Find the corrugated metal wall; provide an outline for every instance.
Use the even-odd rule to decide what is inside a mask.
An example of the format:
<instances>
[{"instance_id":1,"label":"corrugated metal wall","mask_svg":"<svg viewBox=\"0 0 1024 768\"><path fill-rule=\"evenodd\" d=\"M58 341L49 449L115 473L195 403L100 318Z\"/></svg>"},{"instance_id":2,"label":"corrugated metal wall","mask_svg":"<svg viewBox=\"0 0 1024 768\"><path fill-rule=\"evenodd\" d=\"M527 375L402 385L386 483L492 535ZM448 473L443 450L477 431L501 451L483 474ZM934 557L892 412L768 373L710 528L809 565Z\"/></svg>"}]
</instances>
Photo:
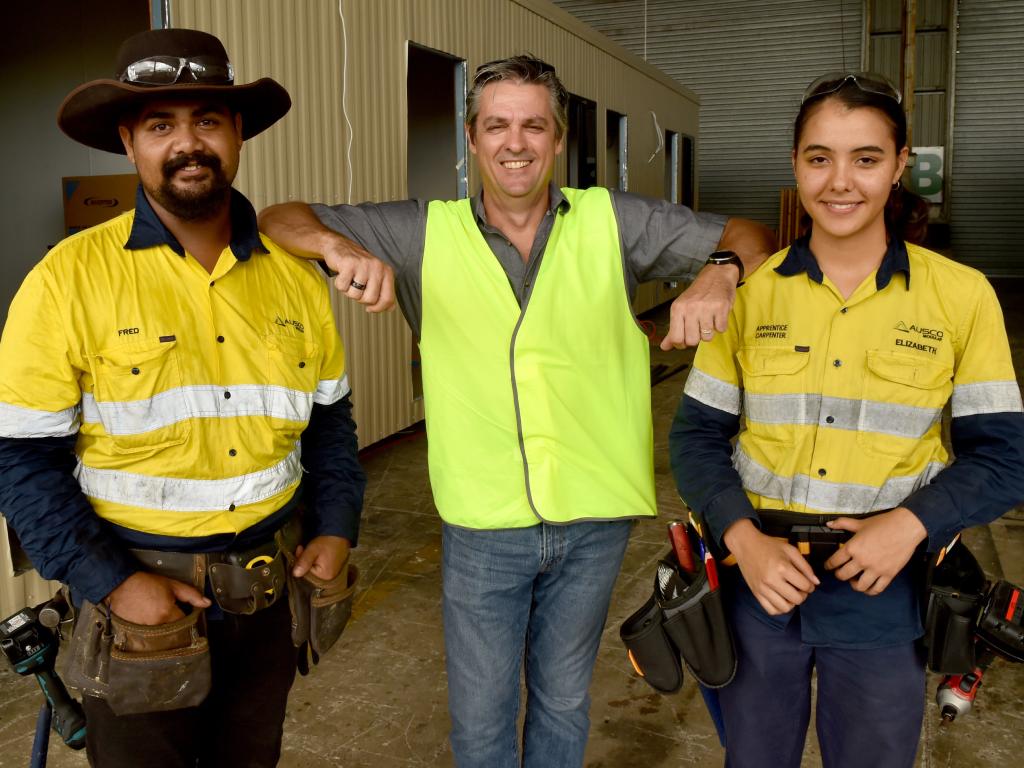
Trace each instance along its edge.
<instances>
[{"instance_id":1,"label":"corrugated metal wall","mask_svg":"<svg viewBox=\"0 0 1024 768\"><path fill-rule=\"evenodd\" d=\"M752 218L774 227L778 221L779 188L793 185L790 161L791 129L803 89L814 77L831 70L858 69L861 57L863 0L690 0L603 0L554 0L559 5L629 49L657 67L695 90L701 98L699 154L701 209Z\"/></svg>"},{"instance_id":2,"label":"corrugated metal wall","mask_svg":"<svg viewBox=\"0 0 1024 768\"><path fill-rule=\"evenodd\" d=\"M971 0L959 4L955 87L954 134L950 199L952 244L957 259L994 275L1024 276L1022 211L1024 207L1024 30L1024 3Z\"/></svg>"},{"instance_id":3,"label":"corrugated metal wall","mask_svg":"<svg viewBox=\"0 0 1024 768\"><path fill-rule=\"evenodd\" d=\"M641 62L544 0L346 0L342 4L348 41L347 112L352 125L352 165L345 167L345 144L349 138L341 107L344 43L338 3L331 0L171 0L172 25L205 29L221 37L235 62L240 82L271 74L289 90L295 103L289 115L269 132L247 143L238 185L259 207L284 200L345 201L347 173L352 175L352 200L386 200L406 197L406 62L408 41L465 59L471 72L480 62L526 50L554 63L570 91L630 117L630 176L631 189L653 195L663 194L664 152L646 162L658 145L651 112L656 110L659 128L697 135L697 98L663 74ZM422 418L422 402L413 399L410 371L412 339L401 315L369 316L345 299L336 304L349 359L361 444L374 442ZM564 159L557 170L556 181L565 182ZM599 156L599 179L604 179L604 158ZM604 121L600 119L598 142L604 141ZM648 286L648 304L654 301L655 286Z\"/></svg>"}]
</instances>

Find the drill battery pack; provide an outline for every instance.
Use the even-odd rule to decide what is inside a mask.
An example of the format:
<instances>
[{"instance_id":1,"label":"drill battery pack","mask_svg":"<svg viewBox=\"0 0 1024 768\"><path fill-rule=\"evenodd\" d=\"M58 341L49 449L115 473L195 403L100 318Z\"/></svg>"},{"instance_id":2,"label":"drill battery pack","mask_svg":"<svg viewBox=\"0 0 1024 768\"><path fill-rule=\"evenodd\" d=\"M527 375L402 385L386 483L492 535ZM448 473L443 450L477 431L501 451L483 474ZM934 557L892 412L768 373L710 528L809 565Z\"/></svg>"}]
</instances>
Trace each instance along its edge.
<instances>
[{"instance_id":1,"label":"drill battery pack","mask_svg":"<svg viewBox=\"0 0 1024 768\"><path fill-rule=\"evenodd\" d=\"M1024 596L1021 588L1002 580L995 583L988 595L978 621L977 634L980 640L987 644L996 652L1011 661L1024 662Z\"/></svg>"}]
</instances>

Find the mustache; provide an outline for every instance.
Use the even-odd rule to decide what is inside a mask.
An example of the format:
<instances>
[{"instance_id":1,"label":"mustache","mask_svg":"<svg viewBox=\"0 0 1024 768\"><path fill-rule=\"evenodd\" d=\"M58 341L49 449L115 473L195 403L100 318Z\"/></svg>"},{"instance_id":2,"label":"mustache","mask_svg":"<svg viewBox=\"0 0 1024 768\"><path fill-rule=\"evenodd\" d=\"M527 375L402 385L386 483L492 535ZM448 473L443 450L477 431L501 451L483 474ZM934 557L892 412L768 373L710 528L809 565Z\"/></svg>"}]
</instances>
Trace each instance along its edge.
<instances>
[{"instance_id":1,"label":"mustache","mask_svg":"<svg viewBox=\"0 0 1024 768\"><path fill-rule=\"evenodd\" d=\"M219 159L216 155L196 152L186 155L181 155L167 161L163 166L163 173L165 178L169 178L177 171L189 165L206 166L216 173L221 171L221 163Z\"/></svg>"}]
</instances>

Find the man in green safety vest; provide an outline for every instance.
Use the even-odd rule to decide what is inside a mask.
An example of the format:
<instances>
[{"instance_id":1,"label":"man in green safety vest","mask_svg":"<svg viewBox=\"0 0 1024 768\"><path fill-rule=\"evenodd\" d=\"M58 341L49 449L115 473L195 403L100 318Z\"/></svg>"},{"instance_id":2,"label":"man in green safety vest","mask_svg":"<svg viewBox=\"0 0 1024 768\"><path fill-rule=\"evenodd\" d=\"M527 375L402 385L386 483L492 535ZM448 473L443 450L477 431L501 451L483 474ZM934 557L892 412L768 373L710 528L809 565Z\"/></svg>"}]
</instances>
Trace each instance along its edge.
<instances>
[{"instance_id":1,"label":"man in green safety vest","mask_svg":"<svg viewBox=\"0 0 1024 768\"><path fill-rule=\"evenodd\" d=\"M484 187L471 199L309 207L299 202L273 206L260 215L264 231L295 254L325 259L336 272L338 290L376 311L391 305L394 292L421 346L431 486L443 523L443 607L453 751L457 765L497 768L581 765L589 727L589 685L614 583L634 520L655 515L648 341L635 322L630 300L639 282L662 277L694 278L693 286L672 307L672 327L662 347L693 345L724 329L738 280L775 248L771 233L755 223L695 212L681 206L602 188L560 189L551 184L555 159L564 147L568 95L551 66L528 55L481 65L467 98L467 135ZM516 727L523 659L529 697L520 757Z\"/></svg>"}]
</instances>

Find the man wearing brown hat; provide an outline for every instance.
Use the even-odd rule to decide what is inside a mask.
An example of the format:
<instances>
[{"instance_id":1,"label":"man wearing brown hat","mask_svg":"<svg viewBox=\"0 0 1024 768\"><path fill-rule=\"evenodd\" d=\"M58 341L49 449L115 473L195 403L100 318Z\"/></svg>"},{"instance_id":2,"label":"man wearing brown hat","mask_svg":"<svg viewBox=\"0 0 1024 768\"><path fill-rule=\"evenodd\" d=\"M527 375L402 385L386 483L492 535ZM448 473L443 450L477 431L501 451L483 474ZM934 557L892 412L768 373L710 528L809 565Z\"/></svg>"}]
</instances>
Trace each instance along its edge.
<instances>
[{"instance_id":1,"label":"man wearing brown hat","mask_svg":"<svg viewBox=\"0 0 1024 768\"><path fill-rule=\"evenodd\" d=\"M232 187L243 141L276 123L291 107L287 92L270 78L234 86L232 66L219 40L200 31L174 29L147 31L124 42L118 55L116 79L92 81L72 91L59 109L58 122L67 135L87 146L128 155L141 177L135 210L60 242L27 277L11 307L0 348L0 506L42 576L67 583L80 612L70 651L68 679L84 693L90 763L102 766L272 766L278 761L286 701L298 660L295 648L313 626L311 648L326 642L315 629L340 629L346 616L321 605L311 621L299 598L310 583L344 599L355 574L347 566L348 548L355 544L365 479L358 463L344 358L325 283L312 265L289 257L258 231L253 206Z\"/></svg>"}]
</instances>

